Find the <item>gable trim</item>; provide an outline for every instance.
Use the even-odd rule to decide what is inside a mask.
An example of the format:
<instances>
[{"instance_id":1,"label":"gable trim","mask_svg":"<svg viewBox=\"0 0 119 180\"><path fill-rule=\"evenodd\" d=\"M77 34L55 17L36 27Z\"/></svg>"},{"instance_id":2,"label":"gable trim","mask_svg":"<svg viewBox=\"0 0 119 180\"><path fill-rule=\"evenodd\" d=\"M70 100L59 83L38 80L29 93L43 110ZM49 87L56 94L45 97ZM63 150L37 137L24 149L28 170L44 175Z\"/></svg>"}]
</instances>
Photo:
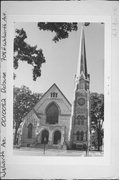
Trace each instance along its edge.
<instances>
[{"instance_id":1,"label":"gable trim","mask_svg":"<svg viewBox=\"0 0 119 180\"><path fill-rule=\"evenodd\" d=\"M42 96L36 104L28 113L23 119L24 119L29 115L32 110L38 118L40 118L35 109L35 108L37 105L43 98L48 92L49 90L50 92L50 89L54 86L56 86L57 90L58 89L62 96L63 96L70 106L72 106L68 99L66 97L55 83L42 95Z\"/></svg>"},{"instance_id":2,"label":"gable trim","mask_svg":"<svg viewBox=\"0 0 119 180\"><path fill-rule=\"evenodd\" d=\"M69 101L59 88L55 83L42 95L42 96L38 102L34 107L35 109L35 107L43 98L48 92L49 90L50 92L50 90L53 86L57 86L56 87L65 99L71 107L71 103Z\"/></svg>"}]
</instances>

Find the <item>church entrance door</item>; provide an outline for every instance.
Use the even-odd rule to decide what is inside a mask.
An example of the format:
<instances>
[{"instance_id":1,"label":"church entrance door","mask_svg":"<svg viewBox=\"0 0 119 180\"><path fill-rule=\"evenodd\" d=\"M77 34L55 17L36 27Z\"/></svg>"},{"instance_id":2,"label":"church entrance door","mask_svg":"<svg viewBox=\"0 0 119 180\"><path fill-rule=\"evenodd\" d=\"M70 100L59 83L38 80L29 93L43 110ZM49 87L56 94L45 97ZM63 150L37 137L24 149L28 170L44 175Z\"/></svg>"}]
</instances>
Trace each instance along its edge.
<instances>
[{"instance_id":1,"label":"church entrance door","mask_svg":"<svg viewBox=\"0 0 119 180\"><path fill-rule=\"evenodd\" d=\"M61 141L61 132L59 131L55 131L54 135L54 139L53 144L59 144Z\"/></svg>"},{"instance_id":2,"label":"church entrance door","mask_svg":"<svg viewBox=\"0 0 119 180\"><path fill-rule=\"evenodd\" d=\"M49 134L48 130L43 130L41 136L41 144L48 144L49 138Z\"/></svg>"}]
</instances>

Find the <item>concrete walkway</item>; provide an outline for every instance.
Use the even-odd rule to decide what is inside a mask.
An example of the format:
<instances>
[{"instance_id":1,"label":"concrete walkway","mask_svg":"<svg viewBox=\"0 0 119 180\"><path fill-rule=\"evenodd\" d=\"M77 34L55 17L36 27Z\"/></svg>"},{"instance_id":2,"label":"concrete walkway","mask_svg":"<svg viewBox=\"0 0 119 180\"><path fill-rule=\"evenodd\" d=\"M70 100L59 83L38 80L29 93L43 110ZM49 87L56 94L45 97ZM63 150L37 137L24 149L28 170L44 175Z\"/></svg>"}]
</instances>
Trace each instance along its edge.
<instances>
[{"instance_id":1,"label":"concrete walkway","mask_svg":"<svg viewBox=\"0 0 119 180\"><path fill-rule=\"evenodd\" d=\"M66 150L50 149L45 149L45 151L44 153L44 149L36 148L23 147L21 148L13 149L13 151L14 155L18 155L33 156L80 156L85 157L86 155L86 151L82 151L70 150ZM103 156L103 152L93 151L89 151L88 155L87 156L97 157L102 156Z\"/></svg>"}]
</instances>

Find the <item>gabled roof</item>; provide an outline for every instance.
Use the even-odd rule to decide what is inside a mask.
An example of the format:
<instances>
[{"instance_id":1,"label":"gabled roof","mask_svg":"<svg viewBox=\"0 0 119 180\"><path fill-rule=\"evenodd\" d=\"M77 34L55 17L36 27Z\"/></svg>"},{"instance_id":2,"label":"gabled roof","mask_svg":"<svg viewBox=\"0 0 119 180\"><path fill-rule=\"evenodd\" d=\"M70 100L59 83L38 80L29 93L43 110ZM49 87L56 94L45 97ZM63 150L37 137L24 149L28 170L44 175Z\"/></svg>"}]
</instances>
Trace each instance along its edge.
<instances>
[{"instance_id":1,"label":"gabled roof","mask_svg":"<svg viewBox=\"0 0 119 180\"><path fill-rule=\"evenodd\" d=\"M49 89L52 89L53 86L55 86L66 100L71 107L71 103L69 101L59 88L55 83L42 95L42 96L38 102L37 105L39 102L45 95L45 94L49 93L47 92L51 90Z\"/></svg>"},{"instance_id":2,"label":"gabled roof","mask_svg":"<svg viewBox=\"0 0 119 180\"><path fill-rule=\"evenodd\" d=\"M50 89L54 86L55 86L66 100L71 107L72 105L71 104L66 97L55 83L42 95L42 96L33 108L31 108L33 109L29 111L29 113L27 113L27 114L23 119L27 117L30 113L31 111L33 111L38 118L39 118L39 117L35 109L35 106L37 106L37 105L42 99L45 95L45 94L49 93L47 92L51 90Z\"/></svg>"}]
</instances>

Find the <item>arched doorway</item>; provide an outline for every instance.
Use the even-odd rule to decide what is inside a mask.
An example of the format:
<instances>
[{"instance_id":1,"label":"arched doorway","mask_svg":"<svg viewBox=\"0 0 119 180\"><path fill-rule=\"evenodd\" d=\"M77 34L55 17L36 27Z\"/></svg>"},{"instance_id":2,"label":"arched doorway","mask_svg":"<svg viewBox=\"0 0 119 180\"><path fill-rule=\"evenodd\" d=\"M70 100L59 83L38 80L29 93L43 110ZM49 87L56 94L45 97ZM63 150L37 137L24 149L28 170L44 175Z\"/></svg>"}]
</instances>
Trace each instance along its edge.
<instances>
[{"instance_id":1,"label":"arched doorway","mask_svg":"<svg viewBox=\"0 0 119 180\"><path fill-rule=\"evenodd\" d=\"M47 131L46 129L42 131L41 138L41 144L48 144L49 138L49 134L48 129Z\"/></svg>"},{"instance_id":2,"label":"arched doorway","mask_svg":"<svg viewBox=\"0 0 119 180\"><path fill-rule=\"evenodd\" d=\"M58 129L56 132L55 130L54 137L53 144L59 144L61 141L61 133Z\"/></svg>"}]
</instances>

